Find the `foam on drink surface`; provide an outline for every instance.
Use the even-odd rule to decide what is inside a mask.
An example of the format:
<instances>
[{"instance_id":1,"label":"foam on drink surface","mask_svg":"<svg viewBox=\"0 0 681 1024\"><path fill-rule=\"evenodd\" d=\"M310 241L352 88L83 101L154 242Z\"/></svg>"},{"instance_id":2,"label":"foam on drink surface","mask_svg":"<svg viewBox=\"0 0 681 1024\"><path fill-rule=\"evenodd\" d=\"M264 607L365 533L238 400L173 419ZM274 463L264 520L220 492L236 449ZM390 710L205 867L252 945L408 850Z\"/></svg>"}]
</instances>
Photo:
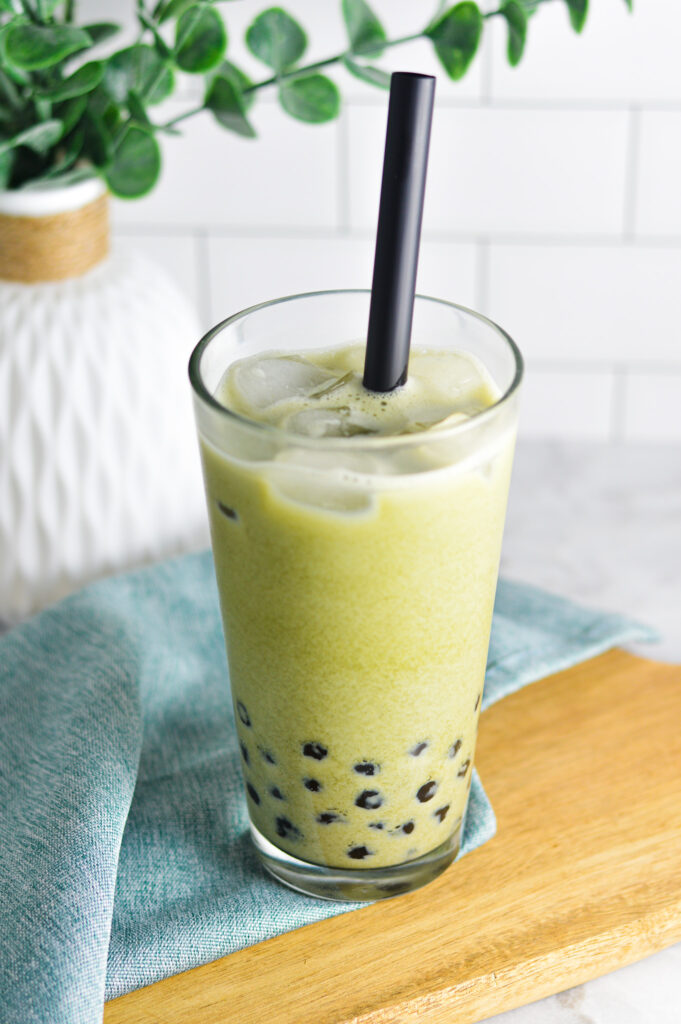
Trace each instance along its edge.
<instances>
[{"instance_id":1,"label":"foam on drink surface","mask_svg":"<svg viewBox=\"0 0 681 1024\"><path fill-rule=\"evenodd\" d=\"M219 388L217 398L227 407L251 419L276 426L296 435L314 438L384 435L397 436L444 428L469 418L493 404L499 396L496 387L481 364L471 356L463 353L418 349L412 350L407 383L388 394L367 391L362 382L364 347L361 343L338 348L314 351L303 354L272 352L237 361L229 369Z\"/></svg>"}]
</instances>

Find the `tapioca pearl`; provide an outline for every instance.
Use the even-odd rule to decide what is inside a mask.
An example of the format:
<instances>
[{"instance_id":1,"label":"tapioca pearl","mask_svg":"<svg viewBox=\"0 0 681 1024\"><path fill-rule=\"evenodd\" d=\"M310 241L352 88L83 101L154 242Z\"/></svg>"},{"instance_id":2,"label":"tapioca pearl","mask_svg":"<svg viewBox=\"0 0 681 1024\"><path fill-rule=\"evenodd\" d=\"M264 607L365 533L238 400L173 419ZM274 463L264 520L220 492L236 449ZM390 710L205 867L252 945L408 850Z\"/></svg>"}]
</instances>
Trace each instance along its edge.
<instances>
[{"instance_id":1,"label":"tapioca pearl","mask_svg":"<svg viewBox=\"0 0 681 1024\"><path fill-rule=\"evenodd\" d=\"M379 773L380 769L380 765L372 762L364 761L354 765L354 771L359 774L367 776L373 776Z\"/></svg>"},{"instance_id":2,"label":"tapioca pearl","mask_svg":"<svg viewBox=\"0 0 681 1024\"><path fill-rule=\"evenodd\" d=\"M436 817L441 824L443 822L450 808L449 804L437 809L434 813L434 817Z\"/></svg>"},{"instance_id":3,"label":"tapioca pearl","mask_svg":"<svg viewBox=\"0 0 681 1024\"><path fill-rule=\"evenodd\" d=\"M226 517L234 521L238 521L238 515L234 508L231 507L220 501L217 501L217 506L220 512Z\"/></svg>"},{"instance_id":4,"label":"tapioca pearl","mask_svg":"<svg viewBox=\"0 0 681 1024\"><path fill-rule=\"evenodd\" d=\"M454 759L458 753L462 745L462 739L457 739L450 747L448 753L449 758Z\"/></svg>"},{"instance_id":5,"label":"tapioca pearl","mask_svg":"<svg viewBox=\"0 0 681 1024\"><path fill-rule=\"evenodd\" d=\"M416 744L410 749L409 754L414 757L420 756L428 747L428 741L421 741Z\"/></svg>"},{"instance_id":6,"label":"tapioca pearl","mask_svg":"<svg viewBox=\"0 0 681 1024\"><path fill-rule=\"evenodd\" d=\"M246 785L247 792L250 797L256 805L260 805L260 797L258 793L249 781Z\"/></svg>"},{"instance_id":7,"label":"tapioca pearl","mask_svg":"<svg viewBox=\"0 0 681 1024\"><path fill-rule=\"evenodd\" d=\"M302 751L303 755L314 759L320 761L327 757L328 751L320 742L307 742L303 744Z\"/></svg>"},{"instance_id":8,"label":"tapioca pearl","mask_svg":"<svg viewBox=\"0 0 681 1024\"><path fill-rule=\"evenodd\" d=\"M244 704L240 700L237 703L237 712L240 719L244 726L251 727L251 720L247 710Z\"/></svg>"},{"instance_id":9,"label":"tapioca pearl","mask_svg":"<svg viewBox=\"0 0 681 1024\"><path fill-rule=\"evenodd\" d=\"M242 758L247 766L250 762L250 758L248 749L244 743L240 741L240 747Z\"/></svg>"},{"instance_id":10,"label":"tapioca pearl","mask_svg":"<svg viewBox=\"0 0 681 1024\"><path fill-rule=\"evenodd\" d=\"M280 789L276 786L272 786L269 791L271 796L276 799L283 801L286 799Z\"/></svg>"},{"instance_id":11,"label":"tapioca pearl","mask_svg":"<svg viewBox=\"0 0 681 1024\"><path fill-rule=\"evenodd\" d=\"M362 845L350 848L347 852L348 857L352 859L361 860L372 855L373 851Z\"/></svg>"},{"instance_id":12,"label":"tapioca pearl","mask_svg":"<svg viewBox=\"0 0 681 1024\"><path fill-rule=\"evenodd\" d=\"M470 759L466 759L461 765L457 773L457 777L465 777L469 769L471 763Z\"/></svg>"},{"instance_id":13,"label":"tapioca pearl","mask_svg":"<svg viewBox=\"0 0 681 1024\"><path fill-rule=\"evenodd\" d=\"M373 822L369 823L368 827L377 830L384 830L386 825L382 822Z\"/></svg>"},{"instance_id":14,"label":"tapioca pearl","mask_svg":"<svg viewBox=\"0 0 681 1024\"><path fill-rule=\"evenodd\" d=\"M276 765L276 760L270 751L269 751L261 747L260 746L259 751L263 760L267 763L271 765Z\"/></svg>"},{"instance_id":15,"label":"tapioca pearl","mask_svg":"<svg viewBox=\"0 0 681 1024\"><path fill-rule=\"evenodd\" d=\"M307 777L303 779L303 783L306 789L312 792L320 792L323 788L322 784L316 779Z\"/></svg>"},{"instance_id":16,"label":"tapioca pearl","mask_svg":"<svg viewBox=\"0 0 681 1024\"><path fill-rule=\"evenodd\" d=\"M383 798L379 792L375 790L364 790L355 800L355 805L363 809L370 810L378 809L383 803Z\"/></svg>"},{"instance_id":17,"label":"tapioca pearl","mask_svg":"<svg viewBox=\"0 0 681 1024\"><path fill-rule=\"evenodd\" d=\"M416 795L418 800L423 803L428 801L433 798L439 785L434 780L430 780L419 788Z\"/></svg>"},{"instance_id":18,"label":"tapioca pearl","mask_svg":"<svg viewBox=\"0 0 681 1024\"><path fill-rule=\"evenodd\" d=\"M281 816L276 818L275 824L277 835L282 838L291 839L297 839L301 838L302 834L298 828L286 817Z\"/></svg>"},{"instance_id":19,"label":"tapioca pearl","mask_svg":"<svg viewBox=\"0 0 681 1024\"><path fill-rule=\"evenodd\" d=\"M321 812L316 818L316 821L320 824L328 825L329 824L345 821L344 817L338 813L333 811Z\"/></svg>"}]
</instances>

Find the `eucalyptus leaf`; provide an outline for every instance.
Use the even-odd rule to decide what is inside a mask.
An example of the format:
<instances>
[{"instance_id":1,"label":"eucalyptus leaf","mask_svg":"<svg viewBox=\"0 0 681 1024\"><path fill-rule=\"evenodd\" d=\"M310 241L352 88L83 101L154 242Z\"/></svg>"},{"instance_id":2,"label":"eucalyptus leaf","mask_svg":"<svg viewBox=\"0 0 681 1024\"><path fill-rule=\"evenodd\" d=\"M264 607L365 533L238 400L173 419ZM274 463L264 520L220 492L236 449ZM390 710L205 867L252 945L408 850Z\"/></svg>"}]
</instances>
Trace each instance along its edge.
<instances>
[{"instance_id":1,"label":"eucalyptus leaf","mask_svg":"<svg viewBox=\"0 0 681 1024\"><path fill-rule=\"evenodd\" d=\"M362 65L346 56L343 60L343 65L352 75L360 80L372 85L385 89L389 89L391 78L390 74L383 70L369 65Z\"/></svg>"},{"instance_id":2,"label":"eucalyptus leaf","mask_svg":"<svg viewBox=\"0 0 681 1024\"><path fill-rule=\"evenodd\" d=\"M6 62L3 69L8 78L16 85L21 88L30 88L32 84L31 80L31 76L29 72L25 72ZM2 56L2 39L0 33L0 60Z\"/></svg>"},{"instance_id":3,"label":"eucalyptus leaf","mask_svg":"<svg viewBox=\"0 0 681 1024\"><path fill-rule=\"evenodd\" d=\"M10 26L4 38L4 50L7 60L16 67L26 71L43 69L54 66L71 55L90 46L93 40L88 33L80 28L64 25L15 24Z\"/></svg>"},{"instance_id":4,"label":"eucalyptus leaf","mask_svg":"<svg viewBox=\"0 0 681 1024\"><path fill-rule=\"evenodd\" d=\"M188 8L194 4L197 0L169 0L165 3L159 3L152 14L158 21L160 25L171 18L177 18Z\"/></svg>"},{"instance_id":5,"label":"eucalyptus leaf","mask_svg":"<svg viewBox=\"0 0 681 1024\"><path fill-rule=\"evenodd\" d=\"M80 155L82 151L85 140L85 133L82 128L78 128L69 138L65 140L63 152L60 157L60 161L58 167L58 172L60 173L72 166Z\"/></svg>"},{"instance_id":6,"label":"eucalyptus leaf","mask_svg":"<svg viewBox=\"0 0 681 1024\"><path fill-rule=\"evenodd\" d=\"M48 156L41 155L28 148L21 146L13 150L12 170L10 187L14 189L21 188L28 181L41 177L50 165Z\"/></svg>"},{"instance_id":7,"label":"eucalyptus leaf","mask_svg":"<svg viewBox=\"0 0 681 1024\"><path fill-rule=\"evenodd\" d=\"M81 95L59 105L56 111L64 126L64 135L68 134L80 120L88 104L88 99L86 95Z\"/></svg>"},{"instance_id":8,"label":"eucalyptus leaf","mask_svg":"<svg viewBox=\"0 0 681 1024\"><path fill-rule=\"evenodd\" d=\"M365 0L342 0L342 11L352 50L355 54L376 55L382 53L387 39L384 28Z\"/></svg>"},{"instance_id":9,"label":"eucalyptus leaf","mask_svg":"<svg viewBox=\"0 0 681 1024\"><path fill-rule=\"evenodd\" d=\"M571 25L575 32L581 33L585 24L588 12L588 0L566 0Z\"/></svg>"},{"instance_id":10,"label":"eucalyptus leaf","mask_svg":"<svg viewBox=\"0 0 681 1024\"><path fill-rule=\"evenodd\" d=\"M154 47L159 56L163 60L167 62L173 60L173 52L161 34L155 22L146 15L143 11L139 11L138 16L141 22L147 30L151 32L154 38Z\"/></svg>"},{"instance_id":11,"label":"eucalyptus leaf","mask_svg":"<svg viewBox=\"0 0 681 1024\"><path fill-rule=\"evenodd\" d=\"M211 80L204 102L205 107L211 111L220 125L225 128L247 138L256 138L256 132L246 117L246 105L242 94L235 83L234 77L218 74Z\"/></svg>"},{"instance_id":12,"label":"eucalyptus leaf","mask_svg":"<svg viewBox=\"0 0 681 1024\"><path fill-rule=\"evenodd\" d=\"M84 29L92 39L94 46L109 39L120 31L120 27L114 23L106 22L88 24L83 26Z\"/></svg>"},{"instance_id":13,"label":"eucalyptus leaf","mask_svg":"<svg viewBox=\"0 0 681 1024\"><path fill-rule=\"evenodd\" d=\"M0 189L6 189L10 183L14 160L14 150L6 150L4 151L0 149Z\"/></svg>"},{"instance_id":14,"label":"eucalyptus leaf","mask_svg":"<svg viewBox=\"0 0 681 1024\"><path fill-rule=\"evenodd\" d=\"M133 122L148 130L154 130L148 117L143 103L137 93L130 91L127 98L127 106L130 117Z\"/></svg>"},{"instance_id":15,"label":"eucalyptus leaf","mask_svg":"<svg viewBox=\"0 0 681 1024\"><path fill-rule=\"evenodd\" d=\"M124 103L130 91L135 91L148 106L159 103L172 93L174 85L174 75L172 69L162 61L154 47L147 44L136 44L119 51L111 56L106 63L103 83L112 99L119 104Z\"/></svg>"},{"instance_id":16,"label":"eucalyptus leaf","mask_svg":"<svg viewBox=\"0 0 681 1024\"><path fill-rule=\"evenodd\" d=\"M240 93L245 111L248 111L252 106L255 100L255 96L253 92L248 91L252 88L253 83L249 76L241 69L232 62L228 60L223 60L214 71L210 72L206 77L207 88L209 87L212 80L215 76L221 76L230 80L236 90Z\"/></svg>"},{"instance_id":17,"label":"eucalyptus leaf","mask_svg":"<svg viewBox=\"0 0 681 1024\"><path fill-rule=\"evenodd\" d=\"M23 106L23 102L14 83L7 73L0 67L0 102L4 107L5 103L9 109L20 110Z\"/></svg>"},{"instance_id":18,"label":"eucalyptus leaf","mask_svg":"<svg viewBox=\"0 0 681 1024\"><path fill-rule=\"evenodd\" d=\"M52 104L50 100L37 96L36 96L34 100L35 120L38 122L44 122L52 119Z\"/></svg>"},{"instance_id":19,"label":"eucalyptus leaf","mask_svg":"<svg viewBox=\"0 0 681 1024\"><path fill-rule=\"evenodd\" d=\"M46 154L63 134L63 126L61 121L55 119L31 126L16 134L11 138L0 141L0 153L23 146L42 156Z\"/></svg>"},{"instance_id":20,"label":"eucalyptus leaf","mask_svg":"<svg viewBox=\"0 0 681 1024\"><path fill-rule=\"evenodd\" d=\"M45 173L40 180L47 181L53 178L61 175L72 167L80 155L83 147L85 134L83 129L78 129L65 141L63 146L58 146L56 161Z\"/></svg>"},{"instance_id":21,"label":"eucalyptus leaf","mask_svg":"<svg viewBox=\"0 0 681 1024\"><path fill-rule=\"evenodd\" d=\"M177 65L184 71L190 73L204 73L217 66L223 58L227 45L227 34L224 22L216 10L209 3L197 3L186 9L177 22L174 53Z\"/></svg>"},{"instance_id":22,"label":"eucalyptus leaf","mask_svg":"<svg viewBox=\"0 0 681 1024\"><path fill-rule=\"evenodd\" d=\"M36 0L40 17L44 20L52 16L55 10L63 0Z\"/></svg>"},{"instance_id":23,"label":"eucalyptus leaf","mask_svg":"<svg viewBox=\"0 0 681 1024\"><path fill-rule=\"evenodd\" d=\"M528 17L525 10L517 0L506 0L499 9L500 14L505 18L508 26L507 59L512 68L517 66L522 58L526 41Z\"/></svg>"},{"instance_id":24,"label":"eucalyptus leaf","mask_svg":"<svg viewBox=\"0 0 681 1024\"><path fill-rule=\"evenodd\" d=\"M460 80L465 74L477 51L482 33L483 19L479 7L471 0L464 0L450 9L434 24L428 27L426 34L432 41L437 55L449 77L456 81Z\"/></svg>"},{"instance_id":25,"label":"eucalyptus leaf","mask_svg":"<svg viewBox=\"0 0 681 1024\"><path fill-rule=\"evenodd\" d=\"M284 110L294 118L309 123L322 123L337 118L340 108L340 96L336 85L328 78L320 74L308 74L282 83L279 88L279 100Z\"/></svg>"},{"instance_id":26,"label":"eucalyptus leaf","mask_svg":"<svg viewBox=\"0 0 681 1024\"><path fill-rule=\"evenodd\" d=\"M116 131L120 124L123 112L123 107L113 100L103 84L87 96L87 108L88 112L95 114L101 121L104 128L110 137L114 139Z\"/></svg>"},{"instance_id":27,"label":"eucalyptus leaf","mask_svg":"<svg viewBox=\"0 0 681 1024\"><path fill-rule=\"evenodd\" d=\"M96 178L97 174L93 168L85 167L79 167L53 176L44 176L26 183L22 187L22 191L37 190L43 190L46 188L61 188Z\"/></svg>"},{"instance_id":28,"label":"eucalyptus leaf","mask_svg":"<svg viewBox=\"0 0 681 1024\"><path fill-rule=\"evenodd\" d=\"M300 60L307 46L307 37L301 26L286 12L280 8L271 8L261 13L251 24L246 33L246 43L252 54L279 74L290 68Z\"/></svg>"},{"instance_id":29,"label":"eucalyptus leaf","mask_svg":"<svg viewBox=\"0 0 681 1024\"><path fill-rule=\"evenodd\" d=\"M122 198L138 198L148 193L154 187L160 174L161 156L158 144L154 137L137 126L130 126L116 149L113 160L105 175L106 181L112 193Z\"/></svg>"},{"instance_id":30,"label":"eucalyptus leaf","mask_svg":"<svg viewBox=\"0 0 681 1024\"><path fill-rule=\"evenodd\" d=\"M91 110L88 110L82 121L84 135L83 150L95 166L103 168L110 163L113 153L113 145L111 137L102 118Z\"/></svg>"},{"instance_id":31,"label":"eucalyptus leaf","mask_svg":"<svg viewBox=\"0 0 681 1024\"><path fill-rule=\"evenodd\" d=\"M82 66L66 79L50 88L42 90L40 95L55 102L73 98L90 92L99 85L104 73L104 64L100 61L93 61Z\"/></svg>"}]
</instances>

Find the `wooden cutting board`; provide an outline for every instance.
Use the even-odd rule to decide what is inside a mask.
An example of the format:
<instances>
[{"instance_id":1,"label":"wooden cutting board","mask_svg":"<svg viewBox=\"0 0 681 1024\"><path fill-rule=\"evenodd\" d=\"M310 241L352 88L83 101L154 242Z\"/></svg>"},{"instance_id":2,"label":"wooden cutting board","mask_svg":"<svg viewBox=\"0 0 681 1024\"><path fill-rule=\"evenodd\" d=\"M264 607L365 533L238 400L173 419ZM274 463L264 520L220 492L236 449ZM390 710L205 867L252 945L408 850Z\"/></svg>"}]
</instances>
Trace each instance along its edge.
<instances>
[{"instance_id":1,"label":"wooden cutting board","mask_svg":"<svg viewBox=\"0 0 681 1024\"><path fill-rule=\"evenodd\" d=\"M449 868L439 879L419 891L299 929L109 1002L104 1024L389 1024L469 1024L585 981L646 956L681 939L681 668L649 662L616 650L526 688L483 713L476 763L499 820L495 839Z\"/></svg>"}]
</instances>

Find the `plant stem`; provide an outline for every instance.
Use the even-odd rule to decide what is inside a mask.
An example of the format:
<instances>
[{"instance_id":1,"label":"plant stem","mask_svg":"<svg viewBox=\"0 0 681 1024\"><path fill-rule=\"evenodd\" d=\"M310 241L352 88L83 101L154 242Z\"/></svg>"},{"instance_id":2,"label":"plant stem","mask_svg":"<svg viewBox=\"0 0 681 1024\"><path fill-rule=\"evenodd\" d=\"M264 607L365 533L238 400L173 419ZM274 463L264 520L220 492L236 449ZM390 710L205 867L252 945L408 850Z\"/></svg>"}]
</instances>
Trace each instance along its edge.
<instances>
[{"instance_id":1,"label":"plant stem","mask_svg":"<svg viewBox=\"0 0 681 1024\"><path fill-rule=\"evenodd\" d=\"M307 75L320 69L337 63L345 58L355 58L365 56L370 56L370 50L363 54L349 49L335 55L279 75L275 75L246 87L243 91L244 95L253 93L263 88ZM423 38L428 28L436 21L446 4L440 3L438 10L427 26L422 31L392 40L386 40L381 45L382 50L387 49ZM183 121L203 111L206 108L202 105L186 111L164 124L157 127L161 130L171 128ZM485 18L490 18L501 13L500 8L483 14ZM553 0L534 0L535 5L539 6Z\"/></svg>"},{"instance_id":2,"label":"plant stem","mask_svg":"<svg viewBox=\"0 0 681 1024\"><path fill-rule=\"evenodd\" d=\"M21 5L25 13L33 23L40 24L41 22L36 12L32 7L28 0L23 0Z\"/></svg>"},{"instance_id":3,"label":"plant stem","mask_svg":"<svg viewBox=\"0 0 681 1024\"><path fill-rule=\"evenodd\" d=\"M75 16L75 0L66 0L65 10L64 15L64 19L65 23L73 23Z\"/></svg>"},{"instance_id":4,"label":"plant stem","mask_svg":"<svg viewBox=\"0 0 681 1024\"><path fill-rule=\"evenodd\" d=\"M206 108L202 105L198 107L190 109L181 114L162 125L157 126L158 128L163 130L171 128L184 120L202 112Z\"/></svg>"},{"instance_id":5,"label":"plant stem","mask_svg":"<svg viewBox=\"0 0 681 1024\"><path fill-rule=\"evenodd\" d=\"M346 58L369 56L371 52L375 53L377 48L373 47L373 51L369 51L365 54L351 50L347 50L330 57L290 71L280 75L276 75L247 87L242 91L245 95L265 87L303 76L336 63ZM421 38L424 32L420 32L393 40L386 40L381 45L381 49L386 49Z\"/></svg>"}]
</instances>

